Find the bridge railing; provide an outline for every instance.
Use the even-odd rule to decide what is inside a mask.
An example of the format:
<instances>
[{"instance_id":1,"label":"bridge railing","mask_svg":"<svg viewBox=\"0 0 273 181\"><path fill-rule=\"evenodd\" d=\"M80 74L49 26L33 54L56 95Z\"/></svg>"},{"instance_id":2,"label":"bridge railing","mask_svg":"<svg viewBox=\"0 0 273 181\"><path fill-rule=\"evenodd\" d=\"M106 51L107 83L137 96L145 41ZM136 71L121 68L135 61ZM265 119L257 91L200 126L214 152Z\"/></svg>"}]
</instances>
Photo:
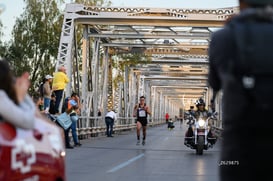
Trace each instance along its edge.
<instances>
[{"instance_id":1,"label":"bridge railing","mask_svg":"<svg viewBox=\"0 0 273 181\"><path fill-rule=\"evenodd\" d=\"M89 137L92 137L97 136L101 134L105 134L106 130L106 126L105 122L104 117L80 117L78 121L77 130L78 135L80 139L85 139ZM116 133L122 131L131 130L136 128L136 126L135 117L118 117L116 121L114 123L113 131ZM166 123L165 122L165 118L156 119L154 118L149 118L148 121L148 126L154 126L162 124Z\"/></svg>"},{"instance_id":2,"label":"bridge railing","mask_svg":"<svg viewBox=\"0 0 273 181\"><path fill-rule=\"evenodd\" d=\"M100 135L104 135L106 131L106 126L105 121L103 117L80 117L77 127L77 132L80 139L86 139L90 137L94 137ZM135 129L136 127L135 117L118 117L116 121L115 120L113 129L114 133L116 133ZM221 128L222 122L219 120L215 120L212 125L212 129L217 136L220 137L223 130L222 126ZM165 118L161 118L157 119L153 118L149 118L151 119L148 119L148 126L155 126L159 125L166 124Z\"/></svg>"}]
</instances>

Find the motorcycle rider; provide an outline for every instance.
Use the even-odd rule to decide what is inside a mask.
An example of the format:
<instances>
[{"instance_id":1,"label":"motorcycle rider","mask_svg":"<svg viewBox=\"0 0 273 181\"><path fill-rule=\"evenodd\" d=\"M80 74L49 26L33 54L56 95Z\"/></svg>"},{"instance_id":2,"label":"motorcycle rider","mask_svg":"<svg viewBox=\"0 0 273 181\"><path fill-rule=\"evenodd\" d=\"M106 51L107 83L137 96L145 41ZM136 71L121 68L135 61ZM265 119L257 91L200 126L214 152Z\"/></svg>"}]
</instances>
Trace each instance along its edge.
<instances>
[{"instance_id":1,"label":"motorcycle rider","mask_svg":"<svg viewBox=\"0 0 273 181\"><path fill-rule=\"evenodd\" d=\"M195 111L193 116L194 116L196 120L200 119L201 117L204 121L205 120L213 114L206 109L205 108L205 103L203 99L201 98L197 100L196 103L197 110ZM212 134L211 129L210 129L208 133L208 141L211 145L214 145L216 141L215 139L209 139L210 138L214 138L216 137ZM193 135L193 130L191 126L190 126L188 130L186 131L185 136L186 137L192 137ZM193 141L188 138L185 138L185 145L191 141ZM211 120L208 120L208 125L211 126L212 124Z\"/></svg>"},{"instance_id":2,"label":"motorcycle rider","mask_svg":"<svg viewBox=\"0 0 273 181\"><path fill-rule=\"evenodd\" d=\"M205 108L205 103L203 99L201 98L197 100L196 103L197 110L195 111L194 116L196 119L197 121L200 117L201 118L205 120L210 116L211 116L211 113L206 109ZM211 125L210 122L209 125Z\"/></svg>"},{"instance_id":3,"label":"motorcycle rider","mask_svg":"<svg viewBox=\"0 0 273 181\"><path fill-rule=\"evenodd\" d=\"M197 111L195 113L195 117L197 121L200 117L204 120L205 120L212 115L212 113L208 111L205 107L205 103L203 99L201 97L198 101L197 99L196 105L197 107ZM209 129L208 136L208 142L212 145L214 145L216 141L216 139L209 139L212 138L216 138L214 134L212 133L211 129ZM210 118L208 121L208 126L211 127L212 125L212 121Z\"/></svg>"}]
</instances>

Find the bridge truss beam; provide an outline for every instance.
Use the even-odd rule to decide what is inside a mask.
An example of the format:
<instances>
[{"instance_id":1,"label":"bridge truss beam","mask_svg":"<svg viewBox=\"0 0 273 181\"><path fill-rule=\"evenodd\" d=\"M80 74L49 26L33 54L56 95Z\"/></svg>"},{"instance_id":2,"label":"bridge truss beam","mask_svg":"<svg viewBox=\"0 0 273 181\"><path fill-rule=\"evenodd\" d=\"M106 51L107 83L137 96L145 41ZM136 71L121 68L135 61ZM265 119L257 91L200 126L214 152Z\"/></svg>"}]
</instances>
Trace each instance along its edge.
<instances>
[{"instance_id":1,"label":"bridge truss beam","mask_svg":"<svg viewBox=\"0 0 273 181\"><path fill-rule=\"evenodd\" d=\"M207 68L207 52L211 34L214 30L222 27L227 18L238 12L238 7L214 9L147 8L107 7L91 7L80 4L71 3L66 5L56 65L56 70L59 65L63 65L67 67L67 73L71 81L73 72L72 67L75 57L80 53L74 53L78 50L74 43L75 39L76 28L83 27L82 51L81 53L82 69L80 73L80 92L83 103L82 115L88 116L96 116L99 108L102 108L103 116L108 108L117 108L121 116L131 117L133 108L140 95L146 95L148 104L151 105L154 115L161 117L163 112L168 111L168 107L172 107L173 113L178 111L172 105L165 105L167 99L172 100L173 96L170 95L157 86L173 86L173 90L178 92L174 94L178 99L183 92L182 88L189 89L188 83L194 86L208 87L206 83ZM134 67L126 67L123 73L125 82L120 82L117 87L113 87L112 77L116 70L112 66L112 54L139 53L145 54L151 57L152 62L147 65L140 64ZM69 95L73 89L71 82L67 87L66 94ZM180 94L174 86L176 84L182 86Z\"/></svg>"}]
</instances>

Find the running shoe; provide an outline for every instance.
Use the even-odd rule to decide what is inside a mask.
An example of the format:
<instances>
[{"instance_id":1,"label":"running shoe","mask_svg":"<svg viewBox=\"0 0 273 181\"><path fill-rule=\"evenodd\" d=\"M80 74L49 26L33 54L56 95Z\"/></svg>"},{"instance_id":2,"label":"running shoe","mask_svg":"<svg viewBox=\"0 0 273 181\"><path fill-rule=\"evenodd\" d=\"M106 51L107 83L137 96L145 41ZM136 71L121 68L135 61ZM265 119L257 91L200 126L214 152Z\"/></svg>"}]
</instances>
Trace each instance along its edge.
<instances>
[{"instance_id":1,"label":"running shoe","mask_svg":"<svg viewBox=\"0 0 273 181\"><path fill-rule=\"evenodd\" d=\"M143 140L142 143L142 145L145 145L145 140Z\"/></svg>"}]
</instances>

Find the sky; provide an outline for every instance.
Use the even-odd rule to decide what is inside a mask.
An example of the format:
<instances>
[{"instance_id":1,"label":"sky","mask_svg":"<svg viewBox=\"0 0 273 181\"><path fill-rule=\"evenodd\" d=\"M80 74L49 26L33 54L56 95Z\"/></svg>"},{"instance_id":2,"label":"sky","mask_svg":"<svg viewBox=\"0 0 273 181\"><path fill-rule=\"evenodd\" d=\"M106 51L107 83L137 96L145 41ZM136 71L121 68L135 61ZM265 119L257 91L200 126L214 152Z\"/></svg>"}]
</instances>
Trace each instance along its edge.
<instances>
[{"instance_id":1,"label":"sky","mask_svg":"<svg viewBox=\"0 0 273 181\"><path fill-rule=\"evenodd\" d=\"M144 7L165 8L189 8L208 9L222 8L238 6L238 0L112 0L112 6L119 7ZM3 10L0 14L0 18L4 26L3 30L4 34L2 41L8 41L10 38L12 29L16 19L23 12L25 5L23 0L0 0L0 12ZM66 0L67 3L73 2L73 0Z\"/></svg>"}]
</instances>

